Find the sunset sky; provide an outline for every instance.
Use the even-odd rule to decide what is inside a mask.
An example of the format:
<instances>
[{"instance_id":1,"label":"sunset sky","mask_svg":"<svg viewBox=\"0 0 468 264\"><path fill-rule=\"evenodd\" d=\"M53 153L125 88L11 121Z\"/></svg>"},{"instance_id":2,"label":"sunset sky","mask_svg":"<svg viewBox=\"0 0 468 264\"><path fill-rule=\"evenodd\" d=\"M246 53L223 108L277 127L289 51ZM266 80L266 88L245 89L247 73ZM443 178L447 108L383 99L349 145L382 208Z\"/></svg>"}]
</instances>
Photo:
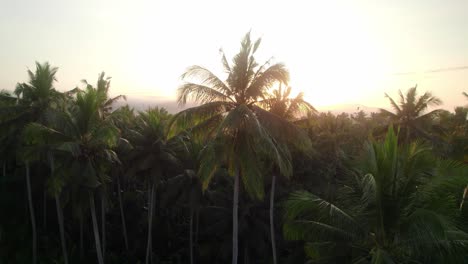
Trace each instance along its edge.
<instances>
[{"instance_id":1,"label":"sunset sky","mask_svg":"<svg viewBox=\"0 0 468 264\"><path fill-rule=\"evenodd\" d=\"M417 84L420 92L431 91L444 101L444 108L452 111L454 106L467 104L461 93L468 90L468 0L360 1L282 1L262 0L212 1L204 0L180 1L174 0L146 1L140 0L124 1L112 0L98 1L92 0L70 1L56 0L2 1L0 8L0 89L13 90L17 82L27 80L26 68L34 69L34 61L48 61L59 68L57 88L62 91L75 88L83 78L94 84L100 71L105 71L112 79L112 94L126 94L130 97L152 96L173 99L185 68L193 64L202 65L221 75L219 49L223 48L229 57L238 52L240 39L251 29L254 38L263 37L258 59L265 60L274 55L275 62L284 62L291 71L291 84L296 92L303 91L308 101L318 107L342 104L359 104L376 107L388 107L384 92L396 97L398 89L404 90Z\"/></svg>"}]
</instances>

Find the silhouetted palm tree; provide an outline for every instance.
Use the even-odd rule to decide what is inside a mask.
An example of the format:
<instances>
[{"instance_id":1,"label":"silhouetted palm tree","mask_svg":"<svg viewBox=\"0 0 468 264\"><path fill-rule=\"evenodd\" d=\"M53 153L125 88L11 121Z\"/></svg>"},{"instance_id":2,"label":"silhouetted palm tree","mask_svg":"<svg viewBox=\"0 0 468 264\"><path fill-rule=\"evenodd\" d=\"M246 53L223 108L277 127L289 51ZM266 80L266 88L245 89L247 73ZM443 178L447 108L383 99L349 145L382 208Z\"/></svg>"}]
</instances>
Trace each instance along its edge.
<instances>
[{"instance_id":1,"label":"silhouetted palm tree","mask_svg":"<svg viewBox=\"0 0 468 264\"><path fill-rule=\"evenodd\" d=\"M171 137L167 132L167 124L172 116L163 108L153 108L140 113L136 118L135 123L135 128L130 131L128 138L134 148L128 154L129 163L131 163L126 174L131 175L139 174L144 176L148 185L148 222L147 245L145 263L150 263L153 255L153 228L156 193L156 189L166 173L167 168L171 166L176 166L178 161L172 147L178 139L175 137Z\"/></svg>"},{"instance_id":2,"label":"silhouetted palm tree","mask_svg":"<svg viewBox=\"0 0 468 264\"><path fill-rule=\"evenodd\" d=\"M30 122L38 122L42 124L48 123L45 117L46 111L53 108L57 105L59 99L64 97L61 93L55 90L54 86L55 78L58 68L50 66L48 62L41 64L36 61L36 68L35 73L28 69L29 83L18 83L14 92L18 99L16 104L5 109L9 116L2 123L2 128L4 125L6 131L17 133L18 131L11 130L10 124L15 124L14 127L19 130L22 130L24 126ZM36 226L33 212L31 212L31 220L33 228L33 263L36 262ZM33 211L31 187L27 187L30 211ZM27 183L30 182L29 175L29 166L31 165L29 161L25 161L27 173ZM66 249L63 248L65 262L67 262ZM18 149L20 146L20 142L16 142ZM6 138L11 140L11 136ZM65 242L62 239L62 244Z\"/></svg>"},{"instance_id":3,"label":"silhouetted palm tree","mask_svg":"<svg viewBox=\"0 0 468 264\"><path fill-rule=\"evenodd\" d=\"M110 163L118 163L118 158L112 148L116 146L119 138L119 130L108 121L102 119L99 115L100 107L97 90L88 86L85 91L78 91L76 99L70 107L64 111L51 111L46 115L49 121L47 126L40 123L32 123L27 126L25 133L26 137L36 144L47 145L55 159L60 161L56 169L70 175L67 179L61 177L64 173L53 173L54 181L60 183L55 191L57 198L63 186L70 184L70 188L79 189L87 193L90 206L98 260L100 264L104 262L97 224L94 199L94 190L99 186L104 184L109 179L105 175Z\"/></svg>"},{"instance_id":4,"label":"silhouetted palm tree","mask_svg":"<svg viewBox=\"0 0 468 264\"><path fill-rule=\"evenodd\" d=\"M284 90L282 89L282 85L280 84L278 89L274 90L266 96L267 97L258 103L272 113L288 121L293 121L305 116L309 116L317 113L317 110L311 105L303 99L303 93L299 93L295 98L290 98L291 92L291 87L289 86ZM276 243L275 237L274 216L274 201L277 172L275 167L273 170L270 193L270 208L269 212L270 222L270 235L273 259L273 263L277 264ZM298 134L294 137L303 137L299 142L309 141L309 139L304 137L305 135ZM298 146L301 149L307 151L305 148L311 145L310 144ZM290 146L285 145L282 147L287 150Z\"/></svg>"},{"instance_id":5,"label":"silhouetted palm tree","mask_svg":"<svg viewBox=\"0 0 468 264\"><path fill-rule=\"evenodd\" d=\"M438 98L434 96L429 92L426 92L422 95L418 97L417 92L417 86L416 86L409 89L405 96L400 90L399 93L400 101L398 105L388 94L384 94L389 100L392 107L395 111L394 113L384 109L380 109L381 113L389 117L394 124L400 126L401 130L405 135L404 142L408 142L417 135L421 135L427 138L429 137L423 126L425 121L431 120L440 110L440 109L433 110L427 113L424 112L430 107L442 104L442 101Z\"/></svg>"},{"instance_id":6,"label":"silhouetted palm tree","mask_svg":"<svg viewBox=\"0 0 468 264\"><path fill-rule=\"evenodd\" d=\"M173 126L180 122L185 123L192 122L192 133L196 134L201 132L212 140L203 151L203 157L199 172L205 190L217 169L225 165L230 173L234 178L232 263L236 264L238 256L238 216L239 182L241 178L245 188L250 195L261 199L264 194L260 157L265 156L270 157L279 168L280 172L287 175L291 175L291 166L288 155L280 148L276 147L275 138L281 134L284 138L296 128L277 116L266 111L256 105L259 100L274 83L287 83L289 76L288 72L283 64L275 64L271 65L270 60L259 66L254 56L260 44L260 38L253 43L248 32L241 42L241 49L234 57L232 64L229 64L224 53L222 53L222 63L227 75L226 83L210 71L200 66L192 66L181 77L188 82L181 86L178 91L178 102L183 105L189 99L193 99L203 105L184 110L175 115ZM194 76L200 82L192 82Z\"/></svg>"}]
</instances>

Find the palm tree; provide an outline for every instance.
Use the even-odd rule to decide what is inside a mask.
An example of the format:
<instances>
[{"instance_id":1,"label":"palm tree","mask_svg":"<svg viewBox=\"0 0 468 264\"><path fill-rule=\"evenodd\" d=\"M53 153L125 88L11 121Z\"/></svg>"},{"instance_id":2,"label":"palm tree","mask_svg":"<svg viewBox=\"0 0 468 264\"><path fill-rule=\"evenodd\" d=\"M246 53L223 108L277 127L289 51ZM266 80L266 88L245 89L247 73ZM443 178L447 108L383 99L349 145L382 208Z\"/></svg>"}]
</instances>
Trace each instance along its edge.
<instances>
[{"instance_id":1,"label":"palm tree","mask_svg":"<svg viewBox=\"0 0 468 264\"><path fill-rule=\"evenodd\" d=\"M200 166L200 154L204 146L204 144L192 137L189 130L178 137L179 144L175 148L177 156L183 167L183 172L176 176L172 177L166 181L165 191L161 203L167 207L168 202L175 203L179 202L187 205L189 209L189 248L190 262L191 264L195 263L195 255L194 251L196 242L194 236L194 219L195 217L198 225L198 218L196 217L199 213L203 197L200 179L196 176Z\"/></svg>"},{"instance_id":2,"label":"palm tree","mask_svg":"<svg viewBox=\"0 0 468 264\"><path fill-rule=\"evenodd\" d=\"M32 123L27 126L26 137L37 144L48 145L56 159L60 161L55 169L60 172L54 173L55 180L52 182L59 182L57 193L65 185L70 184L72 188L80 189L87 193L92 218L98 259L98 263L103 264L103 258L96 217L93 190L108 180L106 174L109 164L118 162L118 158L112 148L116 146L119 136L118 129L109 122L100 118L99 113L100 107L97 90L89 87L84 91L78 91L76 99L70 107L64 111L49 111L47 117L50 122L48 126L38 123ZM56 178L61 175L70 175L66 178Z\"/></svg>"},{"instance_id":3,"label":"palm tree","mask_svg":"<svg viewBox=\"0 0 468 264\"><path fill-rule=\"evenodd\" d=\"M120 95L110 98L109 95L110 83L111 77L105 77L105 72L101 72L98 76L96 87L94 87L85 80L81 80L86 86L87 90L96 90L96 97L98 108L98 113L100 118L104 120L111 117L112 105L119 100L122 99L126 100L126 97L124 95ZM107 185L103 181L100 190L101 212L101 226L103 258L105 261L106 241L106 195Z\"/></svg>"},{"instance_id":4,"label":"palm tree","mask_svg":"<svg viewBox=\"0 0 468 264\"><path fill-rule=\"evenodd\" d=\"M299 93L295 98L290 98L291 88L289 85L285 90L282 89L282 85L280 84L279 88L268 94L266 98L259 103L272 113L288 121L294 121L302 117L301 115L309 116L317 113L317 110L311 105L303 99L303 93ZM270 225L270 236L272 249L273 263L277 264L276 243L275 238L274 215L274 203L276 179L277 172L273 171L270 194L270 207L269 211ZM296 136L304 138L299 142L309 141L308 137L305 134L305 139L303 133ZM297 146L302 150L304 150L311 144ZM283 146L287 149L287 145Z\"/></svg>"},{"instance_id":5,"label":"palm tree","mask_svg":"<svg viewBox=\"0 0 468 264\"><path fill-rule=\"evenodd\" d=\"M397 135L390 126L385 142L372 142L368 144L356 170L352 175L354 179L339 191L340 197L333 203L308 192L302 191L293 193L285 205L287 222L284 227L285 235L290 239L307 241L305 248L307 256L315 261L326 261L344 263L394 263L398 262L431 263L447 262L454 263L463 263L463 254L465 254L468 236L456 224L461 218L456 200L462 191L460 183L466 182L467 167L453 162L437 160L430 153L430 148L416 142L406 145L398 145Z\"/></svg>"},{"instance_id":6,"label":"palm tree","mask_svg":"<svg viewBox=\"0 0 468 264\"><path fill-rule=\"evenodd\" d=\"M199 172L205 190L217 169L225 165L230 173L234 178L232 246L232 263L236 264L238 256L238 214L239 184L241 178L246 191L253 197L262 198L264 194L262 186L262 174L260 157L267 156L279 167L281 173L285 175L291 175L291 166L287 154L275 145L275 138L280 135L285 138L298 130L282 119L256 105L261 97L276 82L287 83L290 75L283 64L271 64L270 60L259 66L254 56L260 44L261 39L251 42L249 31L241 42L241 49L234 57L232 65L228 63L225 55L222 51L222 64L227 74L226 83L209 70L200 66L191 66L181 77L187 82L178 89L178 103L184 105L189 99L193 99L203 105L184 110L174 116L173 127L179 123L192 123L194 136L203 132L205 137L213 139L202 152L202 161ZM199 78L199 82L194 82L193 77Z\"/></svg>"},{"instance_id":7,"label":"palm tree","mask_svg":"<svg viewBox=\"0 0 468 264\"><path fill-rule=\"evenodd\" d=\"M417 85L407 91L406 95L399 91L400 102L397 104L394 99L387 94L384 95L388 98L392 107L396 111L393 113L384 109L380 109L381 113L389 117L394 124L399 125L403 133L405 133L405 142L408 142L417 135L421 135L427 138L430 137L423 127L425 122L432 119L435 115L439 113L441 109L436 109L426 113L424 113L429 107L441 105L442 101L438 98L434 96L429 92L426 92L422 95L418 97L417 92Z\"/></svg>"},{"instance_id":8,"label":"palm tree","mask_svg":"<svg viewBox=\"0 0 468 264\"><path fill-rule=\"evenodd\" d=\"M118 100L122 99L126 100L126 95L120 95L113 97L109 97L110 81L112 77L105 77L105 72L103 72L98 75L98 79L97 84L95 88L85 80L81 81L86 85L86 89L91 88L96 89L97 93L97 99L99 102L99 114L103 119L109 116L112 110L112 105L118 101Z\"/></svg>"},{"instance_id":9,"label":"palm tree","mask_svg":"<svg viewBox=\"0 0 468 264\"><path fill-rule=\"evenodd\" d=\"M317 110L310 104L304 100L304 94L301 92L293 98L291 98L291 86L287 86L284 90L281 83L278 88L267 94L263 96L265 98L258 103L262 106L278 116L282 117L284 119L292 122L296 120L305 116L309 116L317 113Z\"/></svg>"},{"instance_id":10,"label":"palm tree","mask_svg":"<svg viewBox=\"0 0 468 264\"><path fill-rule=\"evenodd\" d=\"M124 157L128 156L133 149L133 147L129 141L127 140L130 136L134 130L135 116L133 109L132 109L127 105L114 111L110 117L112 122L121 132L121 137L118 146L116 150L119 157ZM126 159L121 159L122 165L118 168L114 168L113 171L114 171L113 175L116 175L117 183L117 194L119 202L120 211L122 224L122 231L126 250L129 251L129 246L127 229L124 211L122 198L122 194L124 191L121 185L121 178L124 174L124 168L129 166L125 163Z\"/></svg>"},{"instance_id":11,"label":"palm tree","mask_svg":"<svg viewBox=\"0 0 468 264\"><path fill-rule=\"evenodd\" d=\"M2 109L6 113L0 129L6 132L4 139L11 140L18 137L10 134L11 133L18 135L25 125L31 122L39 122L45 125L45 112L55 106L57 101L62 97L61 93L55 90L54 86L55 78L58 68L52 67L47 62L42 64L36 62L36 68L35 73L28 69L29 83L18 83L14 92L18 99L16 105L9 105ZM33 263L36 263L36 226L33 212L30 213L33 230ZM31 187L27 187L28 193L30 210L33 209ZM29 175L29 167L32 165L26 162L27 178L27 182L30 182ZM21 143L16 140L16 147L20 147ZM44 196L47 194L44 190ZM65 250L63 255L66 256ZM10 141L7 145L11 145Z\"/></svg>"},{"instance_id":12,"label":"palm tree","mask_svg":"<svg viewBox=\"0 0 468 264\"><path fill-rule=\"evenodd\" d=\"M173 149L176 138L171 137L167 132L167 124L171 117L169 113L163 108L153 108L144 112L140 112L135 121L135 128L128 131L129 132L128 139L133 147L128 156L128 161L131 165L126 173L128 176L137 175L142 175L146 177L148 185L148 234L147 238L146 263L150 263L152 258L153 224L156 193L156 188L166 173L168 167L176 165L178 162Z\"/></svg>"}]
</instances>

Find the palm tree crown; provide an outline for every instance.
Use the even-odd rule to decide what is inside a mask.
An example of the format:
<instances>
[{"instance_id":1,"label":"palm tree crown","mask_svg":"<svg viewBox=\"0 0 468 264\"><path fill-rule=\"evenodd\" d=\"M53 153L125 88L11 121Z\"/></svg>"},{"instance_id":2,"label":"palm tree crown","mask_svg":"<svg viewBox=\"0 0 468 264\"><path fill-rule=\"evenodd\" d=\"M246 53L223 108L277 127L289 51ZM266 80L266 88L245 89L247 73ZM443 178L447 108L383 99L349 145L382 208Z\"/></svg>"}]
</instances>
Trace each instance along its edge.
<instances>
[{"instance_id":1,"label":"palm tree crown","mask_svg":"<svg viewBox=\"0 0 468 264\"><path fill-rule=\"evenodd\" d=\"M291 87L289 86L284 89L281 84L278 89L274 90L266 96L266 98L259 103L266 108L272 113L287 120L293 121L294 120L301 117L301 115L306 116L317 113L317 110L310 104L303 99L304 95L301 91L295 98L290 98L291 92Z\"/></svg>"},{"instance_id":2,"label":"palm tree crown","mask_svg":"<svg viewBox=\"0 0 468 264\"><path fill-rule=\"evenodd\" d=\"M296 128L281 118L261 108L257 104L271 86L276 83L288 83L289 73L283 64L279 63L271 65L270 60L261 65L256 61L254 56L262 40L251 41L249 32L241 42L241 50L234 56L232 64L229 64L224 53L222 53L222 63L228 77L225 82L210 71L200 66L192 66L181 77L189 80L178 89L178 102L183 105L191 98L203 105L182 111L175 115L171 126L173 130L177 123L184 123L186 128L188 122L194 136L201 134L218 140L220 144L211 144L208 149L223 153L223 155L207 155L210 151L205 151L205 156L220 157L229 165L230 171L234 172L234 167L239 167L243 179L252 182L246 186L248 192L259 198L263 196L258 179L262 177L258 167L260 163L251 158L254 153L268 153L279 165L281 173L289 175L291 167L283 151L275 146L275 138L282 136L286 138L286 133L296 131ZM205 189L218 166L210 166L220 162L211 161L207 168L202 165L200 170L205 179L204 185ZM193 77L198 77L199 82L193 82ZM247 166L245 162L254 163ZM252 188L253 181L256 187Z\"/></svg>"},{"instance_id":3,"label":"palm tree crown","mask_svg":"<svg viewBox=\"0 0 468 264\"><path fill-rule=\"evenodd\" d=\"M399 93L400 101L398 105L388 94L384 94L389 100L392 107L395 111L394 113L384 109L380 109L382 114L390 117L391 121L399 125L406 134L406 140L408 141L413 134L419 134L427 137L427 134L422 127L424 122L432 118L441 111L439 109L433 110L427 113L424 113L429 107L441 105L442 101L437 97L428 92L426 92L422 95L418 97L417 90L417 86L416 86L409 89L404 96L400 89Z\"/></svg>"}]
</instances>

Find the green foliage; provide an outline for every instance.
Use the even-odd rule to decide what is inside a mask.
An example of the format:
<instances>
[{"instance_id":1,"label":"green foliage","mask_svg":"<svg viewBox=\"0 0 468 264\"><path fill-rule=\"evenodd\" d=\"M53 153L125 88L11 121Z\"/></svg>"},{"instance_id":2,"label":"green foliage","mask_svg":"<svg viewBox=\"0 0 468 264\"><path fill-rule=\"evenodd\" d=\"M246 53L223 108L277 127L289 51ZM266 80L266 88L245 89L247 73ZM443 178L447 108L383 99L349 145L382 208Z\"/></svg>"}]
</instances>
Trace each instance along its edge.
<instances>
[{"instance_id":1,"label":"green foliage","mask_svg":"<svg viewBox=\"0 0 468 264\"><path fill-rule=\"evenodd\" d=\"M272 263L271 240L275 237L278 263L465 263L468 255L467 158L467 107L457 107L454 112L442 111L425 112L428 107L438 105L441 101L428 92L418 96L416 86L400 97L399 103L388 97L395 112L341 114L319 113L299 94L292 98L288 83L289 73L282 63L274 64L271 59L262 64L255 60L261 40L252 41L249 33L242 39L239 51L230 62L221 50L221 63L226 75L222 80L204 67L190 66L182 76L185 82L179 89L178 100L181 105L193 100L202 104L173 114L159 107L137 112L127 105L113 111L114 103L125 96L110 97L110 78L101 72L94 86L83 80L84 87L61 93L55 89L57 69L46 63L36 63L35 71L28 71L28 81L17 85L14 93L0 91L0 263L28 263L34 258L30 238L37 237L37 263L63 263L64 259L61 245L63 241L71 263L95 263L97 251L94 245L96 237L107 244L101 250L107 263L144 263L146 248L155 263L227 263L232 255L232 228L238 224L238 242L239 260L244 263ZM234 174L240 175L238 219L232 217ZM275 192L271 191L274 203L265 198L265 189L273 186L273 175L286 177L275 177ZM94 213L101 226L93 230L90 219ZM29 189L25 178L26 164L29 169ZM63 221L58 219L56 209L63 210ZM64 242L59 231L60 223L64 228ZM152 237L150 248L145 237ZM95 197L102 201L93 206Z\"/></svg>"},{"instance_id":2,"label":"green foliage","mask_svg":"<svg viewBox=\"0 0 468 264\"><path fill-rule=\"evenodd\" d=\"M462 227L456 219L462 220L456 196L446 197L451 193L460 193L467 180L466 176L467 168L447 161L439 161L432 156L429 148L416 142L408 145L398 145L398 137L390 126L385 142L372 142L368 144L362 157L356 167L354 179L342 187L336 205L307 192L294 192L285 204L287 222L284 228L285 235L291 239L310 241L314 243L325 242L335 245L347 241L344 251L347 260L371 256L370 263L383 263L417 261L425 262L429 261L437 263L444 259L450 258L453 262L460 262L465 254L467 233L461 230ZM354 247L362 249L361 253L354 251ZM339 208L346 207L347 211Z\"/></svg>"}]
</instances>

